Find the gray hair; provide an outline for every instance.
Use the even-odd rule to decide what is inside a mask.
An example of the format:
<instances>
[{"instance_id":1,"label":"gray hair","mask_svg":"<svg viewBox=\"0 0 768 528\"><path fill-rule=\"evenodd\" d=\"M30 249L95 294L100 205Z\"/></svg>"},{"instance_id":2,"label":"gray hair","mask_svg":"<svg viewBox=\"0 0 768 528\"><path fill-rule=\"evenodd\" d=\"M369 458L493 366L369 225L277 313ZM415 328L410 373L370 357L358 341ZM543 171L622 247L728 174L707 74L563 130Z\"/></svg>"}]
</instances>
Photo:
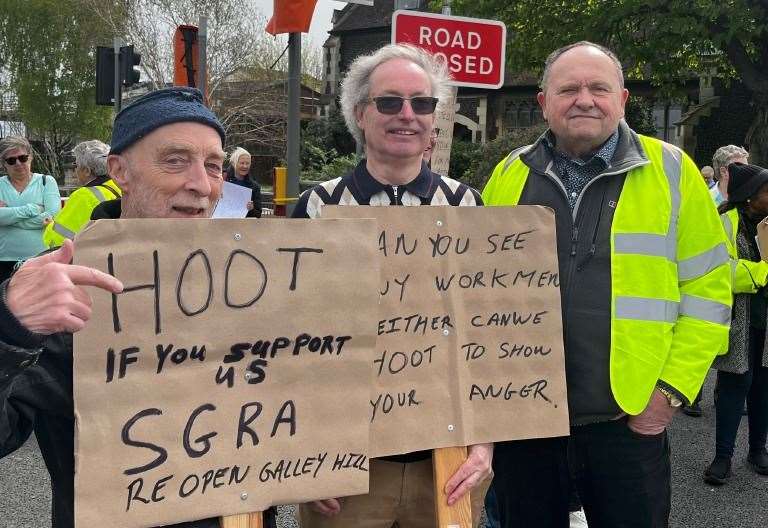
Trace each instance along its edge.
<instances>
[{"instance_id":1,"label":"gray hair","mask_svg":"<svg viewBox=\"0 0 768 528\"><path fill-rule=\"evenodd\" d=\"M740 157L748 158L749 154L744 148L734 145L726 145L717 149L713 156L712 164L714 171L714 177L718 182L721 177L720 172L720 168L726 168L730 163L733 158Z\"/></svg>"},{"instance_id":2,"label":"gray hair","mask_svg":"<svg viewBox=\"0 0 768 528\"><path fill-rule=\"evenodd\" d=\"M19 136L8 136L0 140L0 158L4 158L7 152L14 149L22 149L28 154L32 154L32 146L26 138Z\"/></svg>"},{"instance_id":3,"label":"gray hair","mask_svg":"<svg viewBox=\"0 0 768 528\"><path fill-rule=\"evenodd\" d=\"M236 166L240 158L244 155L246 155L250 157L250 153L245 149L241 147L237 147L231 152L229 156L229 160L230 166Z\"/></svg>"},{"instance_id":4,"label":"gray hair","mask_svg":"<svg viewBox=\"0 0 768 528\"><path fill-rule=\"evenodd\" d=\"M77 144L72 150L75 160L76 165L82 167L89 169L92 176L95 177L107 175L107 157L110 150L110 146L98 140L89 140Z\"/></svg>"},{"instance_id":5,"label":"gray hair","mask_svg":"<svg viewBox=\"0 0 768 528\"><path fill-rule=\"evenodd\" d=\"M587 41L580 41L560 48L552 52L545 61L545 68L540 83L540 87L542 91L546 91L546 89L552 65L564 54L572 49L579 47L592 47L598 50L607 56L615 65L621 88L624 88L624 82L623 69L621 63L616 55L609 49L601 45Z\"/></svg>"},{"instance_id":6,"label":"gray hair","mask_svg":"<svg viewBox=\"0 0 768 528\"><path fill-rule=\"evenodd\" d=\"M341 108L348 130L359 144L364 144L365 140L363 132L358 126L355 113L358 107L369 102L370 92L370 77L375 69L386 62L396 59L405 59L419 66L426 74L429 80L431 89L431 96L439 99L444 102L450 93L448 83L450 78L445 61L426 51L407 44L389 44L370 54L358 57L350 66L342 83L340 100Z\"/></svg>"}]
</instances>

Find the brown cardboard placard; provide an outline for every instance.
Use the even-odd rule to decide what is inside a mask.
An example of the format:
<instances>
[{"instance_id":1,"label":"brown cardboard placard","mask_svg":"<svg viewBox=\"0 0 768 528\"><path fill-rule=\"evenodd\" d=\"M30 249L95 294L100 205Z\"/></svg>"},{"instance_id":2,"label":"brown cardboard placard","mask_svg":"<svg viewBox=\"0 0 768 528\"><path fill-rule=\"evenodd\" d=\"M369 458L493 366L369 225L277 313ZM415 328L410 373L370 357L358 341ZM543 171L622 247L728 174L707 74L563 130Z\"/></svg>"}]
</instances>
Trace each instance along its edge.
<instances>
[{"instance_id":1,"label":"brown cardboard placard","mask_svg":"<svg viewBox=\"0 0 768 528\"><path fill-rule=\"evenodd\" d=\"M374 220L272 220L121 220L95 222L76 239L76 263L111 272L127 287L120 296L93 289L93 317L84 331L75 334L74 377L76 425L76 527L145 527L262 510L271 505L368 492L368 409L370 365L375 339L378 275ZM371 274L355 273L358 269L371 269Z\"/></svg>"},{"instance_id":2,"label":"brown cardboard placard","mask_svg":"<svg viewBox=\"0 0 768 528\"><path fill-rule=\"evenodd\" d=\"M768 221L767 223L768 217L759 223L757 227L757 241L758 247L762 260L768 261ZM736 229L737 225L732 228Z\"/></svg>"},{"instance_id":3,"label":"brown cardboard placard","mask_svg":"<svg viewBox=\"0 0 768 528\"><path fill-rule=\"evenodd\" d=\"M371 422L371 456L382 456L436 448L526 438L558 436L569 434L554 214L550 209L536 206L504 207L323 207L323 218L373 217L379 220L378 247L382 259L380 292L382 296L368 418Z\"/></svg>"}]
</instances>

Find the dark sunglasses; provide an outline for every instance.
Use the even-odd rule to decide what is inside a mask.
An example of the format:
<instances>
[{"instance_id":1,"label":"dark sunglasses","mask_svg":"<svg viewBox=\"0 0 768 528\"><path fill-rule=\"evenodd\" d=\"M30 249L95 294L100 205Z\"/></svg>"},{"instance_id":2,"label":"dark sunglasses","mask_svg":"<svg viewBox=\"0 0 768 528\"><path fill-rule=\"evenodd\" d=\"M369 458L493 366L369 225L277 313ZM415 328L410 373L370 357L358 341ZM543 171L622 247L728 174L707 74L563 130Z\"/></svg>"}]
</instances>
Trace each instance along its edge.
<instances>
[{"instance_id":1,"label":"dark sunglasses","mask_svg":"<svg viewBox=\"0 0 768 528\"><path fill-rule=\"evenodd\" d=\"M428 96L417 96L408 98L397 96L378 96L367 100L375 102L378 112L388 115L394 115L399 113L402 109L405 100L408 100L414 113L420 115L426 115L434 113L438 100L437 98Z\"/></svg>"},{"instance_id":2,"label":"dark sunglasses","mask_svg":"<svg viewBox=\"0 0 768 528\"><path fill-rule=\"evenodd\" d=\"M26 163L29 159L29 155L25 154L26 155L21 155L7 158L3 159L6 164L11 166L15 164L17 160L21 163Z\"/></svg>"}]
</instances>

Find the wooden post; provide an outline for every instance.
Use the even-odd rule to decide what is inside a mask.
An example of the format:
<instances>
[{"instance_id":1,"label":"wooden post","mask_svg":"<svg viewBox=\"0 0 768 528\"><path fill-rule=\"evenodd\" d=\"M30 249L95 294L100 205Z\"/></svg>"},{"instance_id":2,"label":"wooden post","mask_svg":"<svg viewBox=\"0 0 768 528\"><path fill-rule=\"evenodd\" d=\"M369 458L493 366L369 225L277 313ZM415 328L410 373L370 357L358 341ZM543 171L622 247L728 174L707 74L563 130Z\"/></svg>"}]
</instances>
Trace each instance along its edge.
<instances>
[{"instance_id":1,"label":"wooden post","mask_svg":"<svg viewBox=\"0 0 768 528\"><path fill-rule=\"evenodd\" d=\"M263 517L261 512L250 513L221 517L221 528L263 528Z\"/></svg>"},{"instance_id":2,"label":"wooden post","mask_svg":"<svg viewBox=\"0 0 768 528\"><path fill-rule=\"evenodd\" d=\"M433 466L435 493L435 501L437 524L437 528L472 528L472 517L470 493L466 493L461 499L452 506L447 506L447 496L445 492L445 485L449 479L467 459L467 447L452 447L448 448L433 449Z\"/></svg>"}]
</instances>

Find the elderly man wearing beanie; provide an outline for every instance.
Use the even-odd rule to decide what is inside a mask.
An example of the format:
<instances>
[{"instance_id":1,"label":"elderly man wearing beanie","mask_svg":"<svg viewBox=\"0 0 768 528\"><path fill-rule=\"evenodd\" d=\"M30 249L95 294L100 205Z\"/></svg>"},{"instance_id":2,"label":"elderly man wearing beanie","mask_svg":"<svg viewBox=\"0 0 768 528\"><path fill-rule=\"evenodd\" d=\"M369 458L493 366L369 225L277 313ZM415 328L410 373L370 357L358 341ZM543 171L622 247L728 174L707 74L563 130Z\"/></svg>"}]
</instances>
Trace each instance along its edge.
<instances>
[{"instance_id":1,"label":"elderly man wearing beanie","mask_svg":"<svg viewBox=\"0 0 768 528\"><path fill-rule=\"evenodd\" d=\"M768 309L765 286L768 282L768 264L761 259L761 251L756 242L757 226L768 214L768 169L749 164L733 163L727 166L729 177L727 191L728 199L718 207L728 238L728 248L734 272L733 288L734 300L728 352L714 360L713 367L718 370L717 381L715 458L703 474L707 484L724 485L731 476L731 461L745 400L747 404L749 429L749 451L746 462L757 474L768 475L768 453L765 448L768 431L768 347L766 343L766 320ZM761 248L764 255L768 248Z\"/></svg>"},{"instance_id":2,"label":"elderly man wearing beanie","mask_svg":"<svg viewBox=\"0 0 768 528\"><path fill-rule=\"evenodd\" d=\"M72 389L72 333L84 328L91 314L91 300L83 286L95 286L111 292L120 292L123 286L117 279L100 271L70 264L73 254L73 242L67 239L59 249L28 261L9 280L0 285L0 456L7 455L22 445L34 429L43 456L50 473L53 495L52 528L73 528L74 423ZM205 218L210 216L221 191L224 131L217 117L203 105L200 92L194 89L172 88L149 93L121 111L115 119L110 153L107 160L109 173L123 191L122 199L103 203L94 212L94 216L116 218ZM211 519L178 525L190 528L218 528L218 520Z\"/></svg>"}]
</instances>

